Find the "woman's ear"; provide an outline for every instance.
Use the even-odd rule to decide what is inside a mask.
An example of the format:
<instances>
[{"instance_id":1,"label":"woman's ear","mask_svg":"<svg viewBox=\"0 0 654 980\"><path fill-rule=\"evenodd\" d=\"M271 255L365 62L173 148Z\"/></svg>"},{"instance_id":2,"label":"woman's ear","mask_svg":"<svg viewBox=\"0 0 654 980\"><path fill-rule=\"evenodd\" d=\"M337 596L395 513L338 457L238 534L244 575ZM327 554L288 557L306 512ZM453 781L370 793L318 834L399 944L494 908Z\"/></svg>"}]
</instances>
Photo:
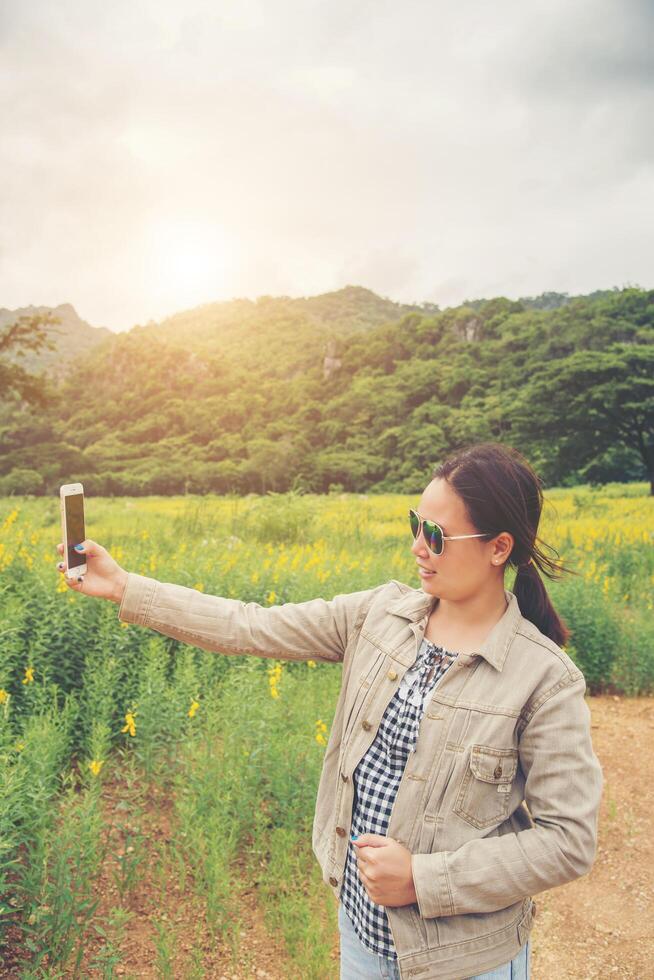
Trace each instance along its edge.
<instances>
[{"instance_id":1,"label":"woman's ear","mask_svg":"<svg viewBox=\"0 0 654 980\"><path fill-rule=\"evenodd\" d=\"M491 563L495 565L505 564L508 560L513 549L514 543L514 537L508 532L502 532L492 540Z\"/></svg>"}]
</instances>

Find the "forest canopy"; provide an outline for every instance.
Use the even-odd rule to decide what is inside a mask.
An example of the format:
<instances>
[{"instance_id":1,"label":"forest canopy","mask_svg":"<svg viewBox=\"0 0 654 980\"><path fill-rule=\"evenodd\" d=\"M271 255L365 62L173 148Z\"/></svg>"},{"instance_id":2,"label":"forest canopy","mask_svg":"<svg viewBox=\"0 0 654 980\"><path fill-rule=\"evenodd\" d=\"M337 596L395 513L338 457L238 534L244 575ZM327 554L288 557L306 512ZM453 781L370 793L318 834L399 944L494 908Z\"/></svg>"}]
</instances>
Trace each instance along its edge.
<instances>
[{"instance_id":1,"label":"forest canopy","mask_svg":"<svg viewBox=\"0 0 654 980\"><path fill-rule=\"evenodd\" d=\"M489 439L507 443L522 451L549 485L654 479L654 291L632 288L603 291L581 298L556 294L516 301L500 297L441 310L432 305L400 306L357 286L336 292L302 300L269 297L203 306L163 321L102 338L87 352L64 363L40 376L40 397L30 397L31 388L4 390L0 410L0 494L53 494L62 482L82 481L93 494L257 493L279 491L421 492L434 465L453 449Z\"/></svg>"}]
</instances>

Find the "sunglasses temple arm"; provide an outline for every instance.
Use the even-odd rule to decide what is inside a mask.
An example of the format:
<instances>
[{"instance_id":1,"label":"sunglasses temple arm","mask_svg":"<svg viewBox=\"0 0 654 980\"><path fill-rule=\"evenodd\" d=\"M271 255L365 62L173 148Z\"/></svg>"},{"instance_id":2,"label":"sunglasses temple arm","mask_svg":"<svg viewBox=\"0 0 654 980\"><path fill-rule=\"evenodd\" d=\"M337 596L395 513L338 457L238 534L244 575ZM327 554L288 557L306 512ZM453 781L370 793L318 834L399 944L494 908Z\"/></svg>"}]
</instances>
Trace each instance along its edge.
<instances>
[{"instance_id":1,"label":"sunglasses temple arm","mask_svg":"<svg viewBox=\"0 0 654 980\"><path fill-rule=\"evenodd\" d=\"M449 536L443 535L444 540L453 540L485 536L484 532L479 534Z\"/></svg>"}]
</instances>

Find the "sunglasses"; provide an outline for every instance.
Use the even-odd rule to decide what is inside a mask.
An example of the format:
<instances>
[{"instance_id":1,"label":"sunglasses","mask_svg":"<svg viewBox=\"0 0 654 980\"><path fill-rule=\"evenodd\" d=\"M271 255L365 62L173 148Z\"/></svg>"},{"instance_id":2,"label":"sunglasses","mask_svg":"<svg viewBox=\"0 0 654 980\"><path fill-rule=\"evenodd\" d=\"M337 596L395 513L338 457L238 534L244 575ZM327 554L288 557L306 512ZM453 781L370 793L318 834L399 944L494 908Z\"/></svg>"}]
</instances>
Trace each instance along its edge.
<instances>
[{"instance_id":1,"label":"sunglasses","mask_svg":"<svg viewBox=\"0 0 654 980\"><path fill-rule=\"evenodd\" d=\"M426 544L430 551L434 554L438 556L442 555L444 548L444 541L489 536L488 532L482 533L451 536L444 535L442 528L436 522L428 520L423 520L415 510L409 509L409 520L414 539L417 538L422 530L424 534Z\"/></svg>"}]
</instances>

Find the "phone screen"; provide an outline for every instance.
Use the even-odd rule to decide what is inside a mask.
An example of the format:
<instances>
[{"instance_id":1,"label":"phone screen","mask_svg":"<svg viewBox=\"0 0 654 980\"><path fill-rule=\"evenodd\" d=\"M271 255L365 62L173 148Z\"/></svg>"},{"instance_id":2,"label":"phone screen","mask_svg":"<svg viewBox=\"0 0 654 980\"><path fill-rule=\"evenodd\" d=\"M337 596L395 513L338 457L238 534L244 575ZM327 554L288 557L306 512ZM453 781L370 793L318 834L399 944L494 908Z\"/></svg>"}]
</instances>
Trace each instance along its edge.
<instances>
[{"instance_id":1,"label":"phone screen","mask_svg":"<svg viewBox=\"0 0 654 980\"><path fill-rule=\"evenodd\" d=\"M67 547L68 567L73 568L86 563L86 556L75 551L74 546L81 543L85 540L84 503L83 494L77 493L64 496L66 528L67 536Z\"/></svg>"}]
</instances>

